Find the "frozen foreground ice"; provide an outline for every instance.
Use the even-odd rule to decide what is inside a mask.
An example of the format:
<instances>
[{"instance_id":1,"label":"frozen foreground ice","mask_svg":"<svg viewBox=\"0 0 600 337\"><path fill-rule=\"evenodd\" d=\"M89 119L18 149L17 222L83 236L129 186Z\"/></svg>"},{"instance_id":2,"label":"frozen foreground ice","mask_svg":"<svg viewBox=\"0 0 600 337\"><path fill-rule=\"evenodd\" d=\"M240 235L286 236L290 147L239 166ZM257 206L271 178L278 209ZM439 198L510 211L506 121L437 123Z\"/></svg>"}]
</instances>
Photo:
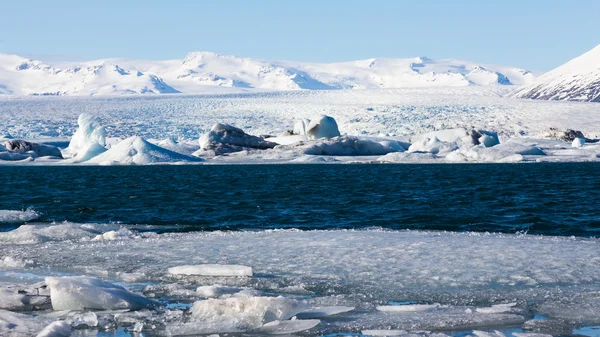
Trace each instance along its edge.
<instances>
[{"instance_id":1,"label":"frozen foreground ice","mask_svg":"<svg viewBox=\"0 0 600 337\"><path fill-rule=\"evenodd\" d=\"M591 239L474 233L367 230L306 231L288 230L157 234L136 232L134 228L120 228L116 225L64 224L28 224L10 232L0 233L0 255L4 262L0 271L0 335L7 336L62 336L68 336L69 331L85 331L85 336L93 336L100 331L115 331L119 334L142 332L147 336L169 336L202 334L251 335L291 334L310 336L343 334L385 336L456 336L501 337L512 332L517 337L549 335L571 335L576 328L599 325L600 240Z\"/></svg>"},{"instance_id":2,"label":"frozen foreground ice","mask_svg":"<svg viewBox=\"0 0 600 337\"><path fill-rule=\"evenodd\" d=\"M139 164L258 163L346 163L350 162L423 163L578 161L599 161L600 147L596 141L600 136L600 123L597 118L598 105L593 103L554 102L521 100L505 97L506 91L499 87L473 87L459 88L441 87L374 90L257 93L249 94L143 97L58 98L2 98L0 104L0 164L87 164L92 165Z\"/></svg>"}]
</instances>

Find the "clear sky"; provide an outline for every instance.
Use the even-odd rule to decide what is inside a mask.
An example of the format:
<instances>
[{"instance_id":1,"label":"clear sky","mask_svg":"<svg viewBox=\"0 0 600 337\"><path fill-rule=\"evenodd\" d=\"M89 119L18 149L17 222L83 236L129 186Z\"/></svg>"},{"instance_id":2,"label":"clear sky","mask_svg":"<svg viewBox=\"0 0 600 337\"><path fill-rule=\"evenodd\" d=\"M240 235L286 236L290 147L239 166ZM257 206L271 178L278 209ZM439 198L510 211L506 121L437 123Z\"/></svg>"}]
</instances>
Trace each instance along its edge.
<instances>
[{"instance_id":1,"label":"clear sky","mask_svg":"<svg viewBox=\"0 0 600 337\"><path fill-rule=\"evenodd\" d=\"M377 57L404 57L427 56L435 59L452 58L487 63L518 66L536 71L549 70L600 44L600 0L386 0L231 0L145 1L123 0L66 0L40 1L0 0L0 52L16 54L43 59L88 60L113 57L152 59L181 59L190 51L211 51L245 57L321 62L344 61Z\"/></svg>"}]
</instances>

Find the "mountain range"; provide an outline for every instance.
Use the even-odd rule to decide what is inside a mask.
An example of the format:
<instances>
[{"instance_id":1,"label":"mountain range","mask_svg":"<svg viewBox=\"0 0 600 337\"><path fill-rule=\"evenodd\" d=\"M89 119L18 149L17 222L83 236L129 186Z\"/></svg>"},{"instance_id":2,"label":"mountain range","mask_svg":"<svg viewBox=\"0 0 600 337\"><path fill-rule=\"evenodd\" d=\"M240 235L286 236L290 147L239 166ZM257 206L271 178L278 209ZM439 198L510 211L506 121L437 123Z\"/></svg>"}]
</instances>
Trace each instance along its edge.
<instances>
[{"instance_id":1,"label":"mountain range","mask_svg":"<svg viewBox=\"0 0 600 337\"><path fill-rule=\"evenodd\" d=\"M20 96L33 95L95 95L203 93L229 93L259 91L361 89L442 86L521 86L533 83L534 75L529 71L514 67L482 64L451 59L433 60L426 57L406 58L376 58L349 62L329 63L308 63L285 61L269 61L205 52L195 52L187 54L183 60L151 61L147 60L107 59L85 62L61 62L50 64L9 54L0 54L0 94Z\"/></svg>"}]
</instances>

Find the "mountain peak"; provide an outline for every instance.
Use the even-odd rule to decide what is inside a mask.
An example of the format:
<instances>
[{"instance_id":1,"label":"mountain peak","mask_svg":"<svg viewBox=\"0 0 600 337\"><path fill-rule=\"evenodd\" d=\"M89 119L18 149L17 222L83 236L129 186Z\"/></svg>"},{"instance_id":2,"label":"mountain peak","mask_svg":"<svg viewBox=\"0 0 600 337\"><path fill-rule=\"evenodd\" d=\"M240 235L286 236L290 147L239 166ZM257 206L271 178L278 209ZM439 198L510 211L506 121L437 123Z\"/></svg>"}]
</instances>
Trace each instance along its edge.
<instances>
[{"instance_id":1,"label":"mountain peak","mask_svg":"<svg viewBox=\"0 0 600 337\"><path fill-rule=\"evenodd\" d=\"M519 98L523 98L547 100L565 100L595 102L600 102L600 44L589 51L546 73L541 76L529 86L514 93L513 96Z\"/></svg>"}]
</instances>

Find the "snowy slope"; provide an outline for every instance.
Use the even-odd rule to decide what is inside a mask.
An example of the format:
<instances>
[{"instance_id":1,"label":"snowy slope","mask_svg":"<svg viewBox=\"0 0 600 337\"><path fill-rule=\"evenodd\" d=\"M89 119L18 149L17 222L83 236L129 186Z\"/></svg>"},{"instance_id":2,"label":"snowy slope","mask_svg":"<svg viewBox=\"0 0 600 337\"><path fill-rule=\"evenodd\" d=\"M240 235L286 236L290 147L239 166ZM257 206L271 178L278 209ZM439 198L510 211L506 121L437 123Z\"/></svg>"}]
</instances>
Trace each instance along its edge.
<instances>
[{"instance_id":1,"label":"snowy slope","mask_svg":"<svg viewBox=\"0 0 600 337\"><path fill-rule=\"evenodd\" d=\"M529 86L516 92L513 96L519 98L541 99L548 100L561 100L595 102L600 102L600 44L593 49L582 55L549 72L542 75Z\"/></svg>"},{"instance_id":2,"label":"snowy slope","mask_svg":"<svg viewBox=\"0 0 600 337\"><path fill-rule=\"evenodd\" d=\"M268 61L204 52L195 52L187 55L183 60L149 61L118 59L109 59L78 63L59 63L52 65L12 55L0 54L0 95L97 95L161 93L235 93L252 91L359 89L445 86L525 85L532 82L534 74L522 69L501 66L485 65L449 59L436 61L423 57L403 59L371 59L351 62L331 63L305 63L285 61Z\"/></svg>"},{"instance_id":3,"label":"snowy slope","mask_svg":"<svg viewBox=\"0 0 600 337\"><path fill-rule=\"evenodd\" d=\"M115 94L170 93L177 93L178 91L169 86L161 79L155 75L138 71L126 70L108 60L103 60L71 65L65 68L59 68L37 61L30 60L13 55L0 54L0 94L27 95L92 95Z\"/></svg>"}]
</instances>

